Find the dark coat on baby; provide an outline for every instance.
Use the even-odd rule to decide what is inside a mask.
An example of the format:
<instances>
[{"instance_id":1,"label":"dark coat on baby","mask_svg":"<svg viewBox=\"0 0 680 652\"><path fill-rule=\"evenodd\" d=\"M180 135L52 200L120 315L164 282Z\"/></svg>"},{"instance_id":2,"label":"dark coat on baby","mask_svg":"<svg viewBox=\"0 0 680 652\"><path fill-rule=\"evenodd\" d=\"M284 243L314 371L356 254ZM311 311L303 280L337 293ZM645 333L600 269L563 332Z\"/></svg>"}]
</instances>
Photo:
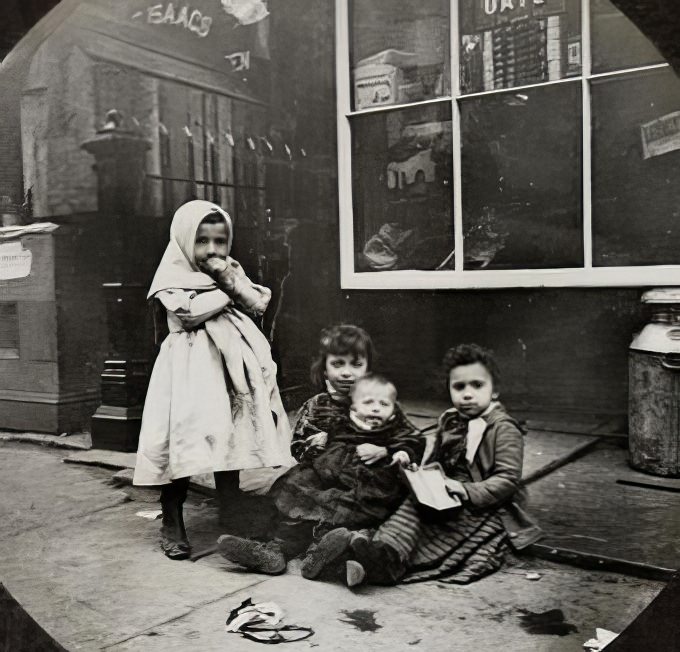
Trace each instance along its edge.
<instances>
[{"instance_id":1,"label":"dark coat on baby","mask_svg":"<svg viewBox=\"0 0 680 652\"><path fill-rule=\"evenodd\" d=\"M398 408L393 418L381 428L368 431L362 430L346 418L342 423L335 422L325 449L315 457L304 457L299 465L290 470L273 485L271 492L278 510L287 518L323 523L329 526L355 528L370 527L381 523L401 503L407 492L400 478L397 465L392 464L391 456L398 451L405 451L413 462L419 462L424 448L424 439ZM356 451L357 445L368 443L387 448L388 456L369 466L361 461Z\"/></svg>"}]
</instances>

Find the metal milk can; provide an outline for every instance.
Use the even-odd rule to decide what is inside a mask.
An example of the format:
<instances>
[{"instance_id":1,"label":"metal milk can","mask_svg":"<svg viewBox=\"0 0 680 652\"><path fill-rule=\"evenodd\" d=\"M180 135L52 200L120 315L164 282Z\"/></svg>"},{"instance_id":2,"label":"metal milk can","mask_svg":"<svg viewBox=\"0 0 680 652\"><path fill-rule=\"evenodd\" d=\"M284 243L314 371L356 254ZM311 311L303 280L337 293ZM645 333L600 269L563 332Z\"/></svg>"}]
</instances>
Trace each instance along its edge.
<instances>
[{"instance_id":1,"label":"metal milk can","mask_svg":"<svg viewBox=\"0 0 680 652\"><path fill-rule=\"evenodd\" d=\"M641 300L652 308L651 319L633 339L629 352L629 437L630 465L639 470L662 476L680 476L680 288L662 288L645 291Z\"/></svg>"}]
</instances>

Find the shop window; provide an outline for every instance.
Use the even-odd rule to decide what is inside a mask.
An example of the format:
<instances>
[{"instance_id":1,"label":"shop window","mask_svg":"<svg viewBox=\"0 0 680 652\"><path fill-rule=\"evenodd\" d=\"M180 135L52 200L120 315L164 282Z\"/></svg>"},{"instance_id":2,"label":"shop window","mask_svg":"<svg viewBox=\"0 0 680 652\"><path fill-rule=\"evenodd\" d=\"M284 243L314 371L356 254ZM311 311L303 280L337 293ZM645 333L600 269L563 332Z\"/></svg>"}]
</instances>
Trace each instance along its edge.
<instances>
[{"instance_id":1,"label":"shop window","mask_svg":"<svg viewBox=\"0 0 680 652\"><path fill-rule=\"evenodd\" d=\"M670 71L664 70L617 78L608 77L593 83L593 228L594 264L600 266L653 265L680 265L680 205L678 194L678 174L680 170L680 80Z\"/></svg>"},{"instance_id":2,"label":"shop window","mask_svg":"<svg viewBox=\"0 0 680 652\"><path fill-rule=\"evenodd\" d=\"M634 286L680 284L680 229L676 235L680 195L675 179L680 146L680 83L655 49L628 20L606 0L423 0L420 4L403 0L337 0L338 139L341 276L342 288L468 288L560 286Z\"/></svg>"},{"instance_id":3,"label":"shop window","mask_svg":"<svg viewBox=\"0 0 680 652\"><path fill-rule=\"evenodd\" d=\"M15 359L19 358L19 334L17 302L0 302L0 359Z\"/></svg>"},{"instance_id":4,"label":"shop window","mask_svg":"<svg viewBox=\"0 0 680 652\"><path fill-rule=\"evenodd\" d=\"M511 92L464 99L461 103L464 269L508 269L574 267L583 265L581 175L581 90L578 82L528 89L521 93ZM549 121L543 120L545 113L553 118Z\"/></svg>"},{"instance_id":5,"label":"shop window","mask_svg":"<svg viewBox=\"0 0 680 652\"><path fill-rule=\"evenodd\" d=\"M590 10L591 14L592 44L592 69L594 73L600 73L658 63L663 63L663 59L652 43L639 31L635 25L608 0L591 0Z\"/></svg>"},{"instance_id":6,"label":"shop window","mask_svg":"<svg viewBox=\"0 0 680 652\"><path fill-rule=\"evenodd\" d=\"M463 93L509 88L535 83L561 79L581 74L581 35L580 0L460 0L460 88Z\"/></svg>"},{"instance_id":7,"label":"shop window","mask_svg":"<svg viewBox=\"0 0 680 652\"><path fill-rule=\"evenodd\" d=\"M449 102L358 116L353 121L353 157L354 161L353 192L355 207L355 268L360 271L394 269L436 269L446 260L453 248L451 150L451 108Z\"/></svg>"},{"instance_id":8,"label":"shop window","mask_svg":"<svg viewBox=\"0 0 680 652\"><path fill-rule=\"evenodd\" d=\"M351 65L352 69L353 109L358 110L419 101L450 95L449 14L448 0L362 0L353 5Z\"/></svg>"}]
</instances>

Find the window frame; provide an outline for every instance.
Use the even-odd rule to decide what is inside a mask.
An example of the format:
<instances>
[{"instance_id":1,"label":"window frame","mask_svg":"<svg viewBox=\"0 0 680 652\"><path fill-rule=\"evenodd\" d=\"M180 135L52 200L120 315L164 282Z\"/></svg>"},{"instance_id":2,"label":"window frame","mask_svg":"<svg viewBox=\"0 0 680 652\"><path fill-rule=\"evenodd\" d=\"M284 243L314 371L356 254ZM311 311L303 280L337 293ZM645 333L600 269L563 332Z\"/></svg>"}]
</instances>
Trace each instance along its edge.
<instances>
[{"instance_id":1,"label":"window frame","mask_svg":"<svg viewBox=\"0 0 680 652\"><path fill-rule=\"evenodd\" d=\"M581 0L581 74L561 79L501 89L461 94L459 60L460 46L458 2L450 0L450 62L452 95L420 101L354 111L351 104L350 19L349 0L335 0L336 20L336 77L340 270L341 289L482 289L524 287L641 287L655 285L680 285L680 265L617 266L613 267L593 266L591 138L591 81L670 67L666 62L593 74L591 68L590 1ZM455 255L454 270L391 270L368 272L355 272L351 120L353 116L392 111L448 101L451 105L453 164L453 199L454 247L457 252L463 251L460 101L464 99L553 85L563 83L580 83L582 99L582 152L583 266L567 268L516 269L504 270L465 270L463 256Z\"/></svg>"}]
</instances>

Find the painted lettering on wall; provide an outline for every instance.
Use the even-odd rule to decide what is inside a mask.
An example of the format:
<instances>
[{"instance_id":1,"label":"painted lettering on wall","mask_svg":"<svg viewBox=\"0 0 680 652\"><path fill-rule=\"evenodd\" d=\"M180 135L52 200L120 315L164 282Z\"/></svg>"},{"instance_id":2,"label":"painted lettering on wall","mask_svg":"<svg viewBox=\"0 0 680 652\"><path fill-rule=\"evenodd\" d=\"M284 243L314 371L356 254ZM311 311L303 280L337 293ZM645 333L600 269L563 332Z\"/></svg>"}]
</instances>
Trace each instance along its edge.
<instances>
[{"instance_id":1,"label":"painted lettering on wall","mask_svg":"<svg viewBox=\"0 0 680 652\"><path fill-rule=\"evenodd\" d=\"M148 7L145 12L139 11L132 15L132 19L135 20L145 17L148 24L167 24L180 26L188 30L202 38L208 36L213 22L213 18L205 15L200 11L192 8L186 5L179 5L175 6L172 2L155 4Z\"/></svg>"},{"instance_id":2,"label":"painted lettering on wall","mask_svg":"<svg viewBox=\"0 0 680 652\"><path fill-rule=\"evenodd\" d=\"M507 11L512 11L516 9L523 9L527 7L527 5L532 4L535 6L540 6L545 4L545 0L483 0L485 13L490 16L499 13L503 13Z\"/></svg>"},{"instance_id":3,"label":"painted lettering on wall","mask_svg":"<svg viewBox=\"0 0 680 652\"><path fill-rule=\"evenodd\" d=\"M250 51L238 51L223 57L231 64L233 72L241 71L250 69Z\"/></svg>"}]
</instances>

